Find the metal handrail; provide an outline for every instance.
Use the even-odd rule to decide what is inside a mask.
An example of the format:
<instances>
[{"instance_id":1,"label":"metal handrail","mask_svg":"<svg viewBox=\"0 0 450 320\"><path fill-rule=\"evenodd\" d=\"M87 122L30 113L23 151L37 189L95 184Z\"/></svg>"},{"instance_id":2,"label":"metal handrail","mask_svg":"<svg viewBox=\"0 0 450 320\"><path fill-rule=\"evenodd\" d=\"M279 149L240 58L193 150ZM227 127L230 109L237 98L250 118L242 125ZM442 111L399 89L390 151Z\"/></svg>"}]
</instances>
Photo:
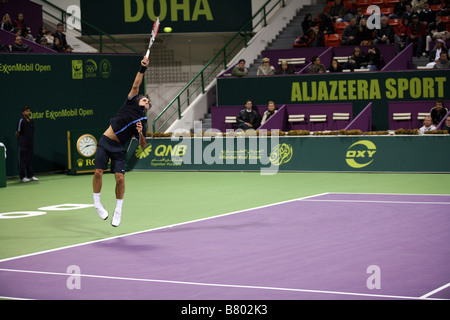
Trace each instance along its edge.
<instances>
[{"instance_id":1,"label":"metal handrail","mask_svg":"<svg viewBox=\"0 0 450 320\"><path fill-rule=\"evenodd\" d=\"M98 40L82 30L75 28L74 29L84 36L88 37L99 44L99 52L102 53L103 51L103 47L106 47L114 52L118 53L118 51L111 47L105 44L103 40L103 36L104 36L125 47L135 53L141 53L135 49L109 34L85 21L80 18L73 16L72 14L65 11L59 7L51 3L46 0L39 0L60 12L62 17L57 17L51 13L45 10L43 12L57 20L66 25L66 20L72 16L81 22L81 24L93 29L94 31L98 33L100 39Z\"/></svg>"},{"instance_id":2,"label":"metal handrail","mask_svg":"<svg viewBox=\"0 0 450 320\"><path fill-rule=\"evenodd\" d=\"M153 133L157 132L176 114L178 114L178 119L181 119L181 109L184 104L189 102L189 98L201 88L201 93L205 94L206 81L212 77L219 66L223 65L223 70L227 69L228 63L234 56L233 54L235 50L239 48L243 41L244 47L248 47L248 39L253 29L260 25L267 26L267 17L275 8L280 2L284 8L286 0L269 0L252 16L252 17L228 42L201 70L160 113L153 121ZM156 122L176 103L177 103L177 107L175 111L171 113L167 119L156 129ZM217 66L205 76L205 70L214 63L216 62ZM243 37L234 48L229 48L231 45L239 36L243 36ZM188 92L188 97L181 102L181 97L186 92ZM194 82L200 77L200 84L194 87ZM262 16L259 21L254 22L262 12ZM274 1L276 1L269 10L268 5ZM219 60L217 64L216 58ZM252 23L254 24L252 28Z\"/></svg>"}]
</instances>

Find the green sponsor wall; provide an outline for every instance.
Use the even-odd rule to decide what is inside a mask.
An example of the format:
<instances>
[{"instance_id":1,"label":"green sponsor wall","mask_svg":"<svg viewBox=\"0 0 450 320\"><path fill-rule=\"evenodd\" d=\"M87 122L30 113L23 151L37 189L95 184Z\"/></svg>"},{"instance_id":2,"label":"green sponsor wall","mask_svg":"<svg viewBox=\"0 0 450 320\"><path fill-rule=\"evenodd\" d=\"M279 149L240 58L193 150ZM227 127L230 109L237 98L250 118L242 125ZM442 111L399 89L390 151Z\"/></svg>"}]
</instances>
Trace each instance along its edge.
<instances>
[{"instance_id":1,"label":"green sponsor wall","mask_svg":"<svg viewBox=\"0 0 450 320\"><path fill-rule=\"evenodd\" d=\"M252 170L264 173L275 173L281 171L301 171L376 172L450 172L450 163L442 160L450 157L450 148L443 147L450 144L450 135L425 135L423 136L340 136L275 137L260 138L256 137L242 138L178 138L174 140L169 138L147 139L147 146L143 151L138 145L137 140L133 140L130 146L128 154L128 169L159 170L246 171ZM439 150L439 156L430 155L429 150Z\"/></svg>"},{"instance_id":2,"label":"green sponsor wall","mask_svg":"<svg viewBox=\"0 0 450 320\"><path fill-rule=\"evenodd\" d=\"M194 32L236 32L251 19L252 14L251 1L235 0L218 1L214 0L122 0L115 1L99 0L94 1L88 0L80 0L82 19L86 21L95 21L97 26L107 33L112 34L149 34L156 17L160 17L161 24L160 33L164 33L164 27L169 26L173 28L173 32L179 33ZM92 34L96 33L85 25L82 31Z\"/></svg>"},{"instance_id":3,"label":"green sponsor wall","mask_svg":"<svg viewBox=\"0 0 450 320\"><path fill-rule=\"evenodd\" d=\"M416 71L339 73L314 75L306 74L291 76L250 77L234 78L218 78L217 85L218 106L244 105L246 99L252 99L254 105L267 105L268 101L273 100L278 105L287 104L334 103L353 102L353 113L354 117L368 104L372 101L372 120L373 130L387 130L389 125L388 112L388 102L393 101L433 101L437 99L450 99L450 70Z\"/></svg>"},{"instance_id":4,"label":"green sponsor wall","mask_svg":"<svg viewBox=\"0 0 450 320\"><path fill-rule=\"evenodd\" d=\"M0 108L1 112L0 123L0 142L4 143L7 149L6 170L7 176L18 175L17 160L17 142L15 135L18 120L22 117L21 108L25 105L30 106L35 124L35 144L34 169L37 173L63 170L67 170L67 131L74 130L106 129L109 123L109 119L117 112L126 98L139 67L141 55L63 54L28 54L0 54L0 83L1 93Z\"/></svg>"}]
</instances>

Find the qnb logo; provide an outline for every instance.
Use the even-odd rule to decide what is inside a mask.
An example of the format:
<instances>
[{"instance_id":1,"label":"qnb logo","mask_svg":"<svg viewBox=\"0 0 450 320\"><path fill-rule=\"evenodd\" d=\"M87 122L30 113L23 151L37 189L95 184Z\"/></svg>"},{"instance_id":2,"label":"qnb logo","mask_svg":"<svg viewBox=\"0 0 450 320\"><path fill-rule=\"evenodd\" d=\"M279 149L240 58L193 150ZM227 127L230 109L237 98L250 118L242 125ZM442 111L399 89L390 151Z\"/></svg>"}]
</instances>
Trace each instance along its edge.
<instances>
[{"instance_id":1,"label":"qnb logo","mask_svg":"<svg viewBox=\"0 0 450 320\"><path fill-rule=\"evenodd\" d=\"M374 155L376 152L376 147L374 143L370 141L366 140L362 140L355 143L350 146L346 154L346 162L350 167L359 169L367 166L371 164L374 160Z\"/></svg>"},{"instance_id":2,"label":"qnb logo","mask_svg":"<svg viewBox=\"0 0 450 320\"><path fill-rule=\"evenodd\" d=\"M371 5L367 7L366 12L366 13L370 14L370 15L367 20L367 27L370 29L381 29L381 11L379 6L375 5Z\"/></svg>"}]
</instances>

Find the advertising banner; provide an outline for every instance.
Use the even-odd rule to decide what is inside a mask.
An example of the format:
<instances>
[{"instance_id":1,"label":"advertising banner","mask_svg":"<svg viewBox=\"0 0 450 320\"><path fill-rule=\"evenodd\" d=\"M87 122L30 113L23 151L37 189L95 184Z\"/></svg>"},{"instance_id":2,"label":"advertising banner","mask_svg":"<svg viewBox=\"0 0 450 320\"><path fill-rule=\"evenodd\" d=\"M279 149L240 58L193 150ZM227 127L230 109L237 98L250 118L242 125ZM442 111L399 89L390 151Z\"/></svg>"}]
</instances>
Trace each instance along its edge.
<instances>
[{"instance_id":1,"label":"advertising banner","mask_svg":"<svg viewBox=\"0 0 450 320\"><path fill-rule=\"evenodd\" d=\"M142 150L137 141L133 139L128 152L128 169L153 170L245 171L259 171L263 174L274 174L281 171L356 172L450 172L450 163L441 160L450 157L450 149L441 147L450 143L450 135L427 135L423 136L319 136L279 137L275 136L257 137L169 138L147 138L147 148ZM439 157L430 156L425 150L442 150Z\"/></svg>"},{"instance_id":2,"label":"advertising banner","mask_svg":"<svg viewBox=\"0 0 450 320\"><path fill-rule=\"evenodd\" d=\"M17 54L0 54L0 86L2 90L0 126L0 140L7 148L6 168L7 176L18 175L16 127L19 120L22 116L22 107L26 105L30 107L31 115L35 125L34 140L34 155L33 168L36 173L67 170L67 131L79 129L106 129L110 120L123 104L129 92L142 59L141 55L65 54L35 54L31 53Z\"/></svg>"},{"instance_id":3,"label":"advertising banner","mask_svg":"<svg viewBox=\"0 0 450 320\"><path fill-rule=\"evenodd\" d=\"M161 22L161 31L165 27L171 27L174 33L213 32L236 32L252 18L251 1L233 0L222 1L204 0L125 0L113 1L99 0L95 1L85 0L80 0L82 19L86 21L92 21L104 31L109 34L149 34L153 23L158 16ZM90 34L95 34L95 30L90 30L86 27L82 30Z\"/></svg>"}]
</instances>

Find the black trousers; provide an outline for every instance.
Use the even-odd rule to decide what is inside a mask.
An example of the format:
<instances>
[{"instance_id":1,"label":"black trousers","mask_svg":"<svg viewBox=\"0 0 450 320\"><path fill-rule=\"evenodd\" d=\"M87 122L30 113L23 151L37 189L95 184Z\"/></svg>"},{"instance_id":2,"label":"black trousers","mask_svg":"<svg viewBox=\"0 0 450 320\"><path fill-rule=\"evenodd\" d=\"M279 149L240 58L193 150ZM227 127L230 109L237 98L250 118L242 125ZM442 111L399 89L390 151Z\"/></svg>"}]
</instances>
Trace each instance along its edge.
<instances>
[{"instance_id":1,"label":"black trousers","mask_svg":"<svg viewBox=\"0 0 450 320\"><path fill-rule=\"evenodd\" d=\"M24 177L30 178L34 176L34 173L32 167L32 161L34 150L32 149L24 149L19 147L19 173L20 179L26 178Z\"/></svg>"}]
</instances>

